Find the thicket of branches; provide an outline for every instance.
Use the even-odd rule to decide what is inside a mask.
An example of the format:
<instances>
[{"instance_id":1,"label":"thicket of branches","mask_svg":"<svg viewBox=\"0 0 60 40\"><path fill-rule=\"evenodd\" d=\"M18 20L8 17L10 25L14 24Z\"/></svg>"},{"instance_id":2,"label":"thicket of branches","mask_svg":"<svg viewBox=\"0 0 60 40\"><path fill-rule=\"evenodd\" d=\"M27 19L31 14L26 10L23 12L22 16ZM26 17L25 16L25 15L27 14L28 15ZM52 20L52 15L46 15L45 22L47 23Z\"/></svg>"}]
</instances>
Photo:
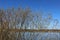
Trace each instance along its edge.
<instances>
[{"instance_id":1,"label":"thicket of branches","mask_svg":"<svg viewBox=\"0 0 60 40\"><path fill-rule=\"evenodd\" d=\"M5 10L4 9L0 9L0 30L1 28L0 36L0 40L33 40L33 36L31 35L33 35L37 36L33 33L28 33L22 32L24 33L18 32L19 33L15 32L15 33L7 31L10 29L37 29L48 28L52 21L54 21L56 23L52 26L57 26L58 22L58 20L53 19L52 15L48 14L44 16L42 13L37 13L36 15L34 11L33 13L29 8L24 9L20 8L17 9L12 8ZM31 36L28 38L26 37L25 39L25 34L29 35L28 34ZM3 31L1 30L6 29ZM41 33L41 35L42 35L42 34Z\"/></svg>"}]
</instances>

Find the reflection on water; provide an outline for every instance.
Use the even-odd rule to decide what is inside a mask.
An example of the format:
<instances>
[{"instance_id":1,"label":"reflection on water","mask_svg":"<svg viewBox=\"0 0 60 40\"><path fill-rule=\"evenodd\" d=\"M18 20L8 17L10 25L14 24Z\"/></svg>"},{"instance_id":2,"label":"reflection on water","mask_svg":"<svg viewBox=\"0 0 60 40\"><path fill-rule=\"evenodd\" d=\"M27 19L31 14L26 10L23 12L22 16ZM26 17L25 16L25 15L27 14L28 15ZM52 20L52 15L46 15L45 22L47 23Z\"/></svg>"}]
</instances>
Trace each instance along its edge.
<instances>
[{"instance_id":1,"label":"reflection on water","mask_svg":"<svg viewBox=\"0 0 60 40\"><path fill-rule=\"evenodd\" d=\"M23 33L22 34L21 40L22 40L26 39L24 40L59 40L60 38L60 33L56 33L55 31L55 33L51 32L47 32L49 33L45 32L46 33L41 32L35 32L33 33L27 32ZM24 33L24 37L23 35ZM23 38L24 38L24 39L23 39Z\"/></svg>"}]
</instances>

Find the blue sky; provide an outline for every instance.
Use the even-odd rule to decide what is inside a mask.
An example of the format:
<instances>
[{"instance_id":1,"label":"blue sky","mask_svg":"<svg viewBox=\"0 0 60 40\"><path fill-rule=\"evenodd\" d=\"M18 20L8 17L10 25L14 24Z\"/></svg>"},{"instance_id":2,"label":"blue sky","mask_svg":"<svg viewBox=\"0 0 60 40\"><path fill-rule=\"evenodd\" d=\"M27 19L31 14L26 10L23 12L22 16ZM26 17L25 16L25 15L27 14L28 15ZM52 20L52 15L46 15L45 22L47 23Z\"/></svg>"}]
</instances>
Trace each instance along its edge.
<instances>
[{"instance_id":1,"label":"blue sky","mask_svg":"<svg viewBox=\"0 0 60 40\"><path fill-rule=\"evenodd\" d=\"M49 12L51 12L53 16L53 18L58 18L56 19L60 20L60 0L0 0L0 8L4 8L5 9L11 7L15 7L16 8L20 6L24 8L28 6L29 7L33 10L32 11L44 10L42 11L46 13Z\"/></svg>"}]
</instances>

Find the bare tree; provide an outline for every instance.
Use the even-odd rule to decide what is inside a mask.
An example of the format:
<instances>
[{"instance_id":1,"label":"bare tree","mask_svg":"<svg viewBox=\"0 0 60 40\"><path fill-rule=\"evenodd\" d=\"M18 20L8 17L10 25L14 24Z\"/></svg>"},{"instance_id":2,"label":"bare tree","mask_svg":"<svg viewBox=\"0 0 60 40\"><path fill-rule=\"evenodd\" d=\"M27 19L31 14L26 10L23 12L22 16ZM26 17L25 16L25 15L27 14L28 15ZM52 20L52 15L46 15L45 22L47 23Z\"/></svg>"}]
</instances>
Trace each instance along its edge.
<instances>
[{"instance_id":1,"label":"bare tree","mask_svg":"<svg viewBox=\"0 0 60 40\"><path fill-rule=\"evenodd\" d=\"M7 30L12 29L36 29L40 30L38 29L48 28L51 22L52 20L53 22L53 18L51 14L48 14L44 16L42 13L37 13L37 14L34 12L30 12L32 11L28 8L23 9L21 8L16 9L14 8L9 8L11 9L4 10L0 10L0 24L1 32L0 33L1 37L0 35L0 40L35 40L36 37L40 35L41 36L45 33L36 33L22 32L17 32L19 33L15 32L10 32ZM57 25L58 21L57 20L55 25ZM3 30L4 28L4 32ZM28 35L30 36L27 36ZM28 38L27 39L27 37L28 37Z\"/></svg>"}]
</instances>

